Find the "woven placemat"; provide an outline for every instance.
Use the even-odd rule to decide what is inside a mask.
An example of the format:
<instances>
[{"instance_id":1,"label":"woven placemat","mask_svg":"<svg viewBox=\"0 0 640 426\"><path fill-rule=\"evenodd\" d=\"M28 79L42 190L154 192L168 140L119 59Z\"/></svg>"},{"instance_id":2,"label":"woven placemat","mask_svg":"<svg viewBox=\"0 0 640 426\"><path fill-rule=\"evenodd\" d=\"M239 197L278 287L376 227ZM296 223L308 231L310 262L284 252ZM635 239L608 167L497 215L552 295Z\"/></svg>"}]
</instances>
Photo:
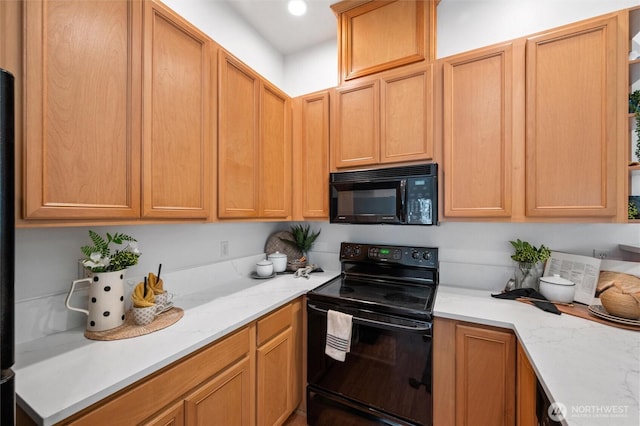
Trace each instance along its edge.
<instances>
[{"instance_id":1,"label":"woven placemat","mask_svg":"<svg viewBox=\"0 0 640 426\"><path fill-rule=\"evenodd\" d=\"M271 234L267 240L265 247L265 252L267 255L278 251L287 255L287 260L290 261L301 258L303 253L298 249L282 241L281 238L292 241L294 241L294 237L292 233L288 231L279 231Z\"/></svg>"},{"instance_id":2,"label":"woven placemat","mask_svg":"<svg viewBox=\"0 0 640 426\"><path fill-rule=\"evenodd\" d=\"M87 339L106 341L125 339L139 336L151 333L165 328L175 323L184 316L184 310L178 307L173 308L160 314L149 324L143 326L135 324L131 310L125 313L125 322L120 326L109 330L101 331L92 331L86 330L84 334Z\"/></svg>"}]
</instances>

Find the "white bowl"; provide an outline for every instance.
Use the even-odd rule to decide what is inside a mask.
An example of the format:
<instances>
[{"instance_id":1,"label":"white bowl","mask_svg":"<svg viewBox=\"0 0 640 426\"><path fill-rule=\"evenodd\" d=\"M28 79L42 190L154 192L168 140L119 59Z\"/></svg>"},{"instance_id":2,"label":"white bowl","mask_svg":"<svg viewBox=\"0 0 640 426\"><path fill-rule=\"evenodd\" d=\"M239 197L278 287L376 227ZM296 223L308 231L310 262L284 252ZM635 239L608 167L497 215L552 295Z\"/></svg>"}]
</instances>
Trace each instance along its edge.
<instances>
[{"instance_id":1,"label":"white bowl","mask_svg":"<svg viewBox=\"0 0 640 426\"><path fill-rule=\"evenodd\" d=\"M256 271L257 275L263 277L267 277L272 275L274 270L273 266L273 262L265 259L257 263L256 264Z\"/></svg>"},{"instance_id":2,"label":"white bowl","mask_svg":"<svg viewBox=\"0 0 640 426\"><path fill-rule=\"evenodd\" d=\"M557 273L552 276L540 277L539 287L540 293L550 301L554 302L569 303L573 302L573 300L575 293L575 283L569 280L562 278Z\"/></svg>"},{"instance_id":3,"label":"white bowl","mask_svg":"<svg viewBox=\"0 0 640 426\"><path fill-rule=\"evenodd\" d=\"M268 260L273 261L273 271L277 273L285 271L287 266L287 255L278 251L268 255Z\"/></svg>"}]
</instances>

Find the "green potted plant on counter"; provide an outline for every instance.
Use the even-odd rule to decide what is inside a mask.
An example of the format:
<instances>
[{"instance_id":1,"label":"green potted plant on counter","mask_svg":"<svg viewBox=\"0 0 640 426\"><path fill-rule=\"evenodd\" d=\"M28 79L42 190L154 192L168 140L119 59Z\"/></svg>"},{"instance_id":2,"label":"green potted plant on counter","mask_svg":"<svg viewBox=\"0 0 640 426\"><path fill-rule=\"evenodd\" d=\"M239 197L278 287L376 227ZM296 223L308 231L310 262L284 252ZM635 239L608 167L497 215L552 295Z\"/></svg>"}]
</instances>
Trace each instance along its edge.
<instances>
[{"instance_id":1,"label":"green potted plant on counter","mask_svg":"<svg viewBox=\"0 0 640 426\"><path fill-rule=\"evenodd\" d=\"M293 237L293 240L282 238L280 240L300 251L303 255L298 259L292 259L288 261L288 270L297 270L298 268L306 266L308 261L308 252L313 246L321 231L312 232L309 225L304 226L300 224L298 225L293 225L290 227L290 231Z\"/></svg>"},{"instance_id":2,"label":"green potted plant on counter","mask_svg":"<svg viewBox=\"0 0 640 426\"><path fill-rule=\"evenodd\" d=\"M538 280L542 275L544 267L544 263L551 255L551 250L542 244L537 248L528 242L519 239L510 242L515 251L511 258L518 263L515 269L515 288L531 288L538 289Z\"/></svg>"}]
</instances>

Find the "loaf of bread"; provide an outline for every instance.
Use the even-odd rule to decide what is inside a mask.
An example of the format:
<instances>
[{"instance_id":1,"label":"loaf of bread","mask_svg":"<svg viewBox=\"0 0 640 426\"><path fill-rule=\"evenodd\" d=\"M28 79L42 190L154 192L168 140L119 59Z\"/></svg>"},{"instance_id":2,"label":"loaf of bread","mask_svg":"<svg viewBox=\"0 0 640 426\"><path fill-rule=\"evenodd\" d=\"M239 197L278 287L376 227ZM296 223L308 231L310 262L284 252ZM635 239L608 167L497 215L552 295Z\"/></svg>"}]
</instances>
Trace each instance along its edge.
<instances>
[{"instance_id":1,"label":"loaf of bread","mask_svg":"<svg viewBox=\"0 0 640 426\"><path fill-rule=\"evenodd\" d=\"M629 319L636 320L640 319L640 278L635 276L623 273L608 271L601 271L597 288L596 296L600 297L603 306L609 314L619 317Z\"/></svg>"}]
</instances>

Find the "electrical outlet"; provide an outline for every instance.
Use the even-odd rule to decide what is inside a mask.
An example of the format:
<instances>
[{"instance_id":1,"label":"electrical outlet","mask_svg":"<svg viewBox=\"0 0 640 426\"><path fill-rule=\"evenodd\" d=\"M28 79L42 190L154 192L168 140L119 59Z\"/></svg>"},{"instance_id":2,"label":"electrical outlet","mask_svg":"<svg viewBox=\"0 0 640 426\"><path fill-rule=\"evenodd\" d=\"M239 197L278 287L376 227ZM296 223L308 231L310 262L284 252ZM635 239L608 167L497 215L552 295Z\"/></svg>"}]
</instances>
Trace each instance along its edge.
<instances>
[{"instance_id":1,"label":"electrical outlet","mask_svg":"<svg viewBox=\"0 0 640 426\"><path fill-rule=\"evenodd\" d=\"M606 259L609 257L610 251L605 249L593 249L593 257L596 258L602 259Z\"/></svg>"},{"instance_id":2,"label":"electrical outlet","mask_svg":"<svg viewBox=\"0 0 640 426\"><path fill-rule=\"evenodd\" d=\"M223 257L227 257L229 254L229 242L227 241L221 241L220 244L220 256Z\"/></svg>"}]
</instances>

